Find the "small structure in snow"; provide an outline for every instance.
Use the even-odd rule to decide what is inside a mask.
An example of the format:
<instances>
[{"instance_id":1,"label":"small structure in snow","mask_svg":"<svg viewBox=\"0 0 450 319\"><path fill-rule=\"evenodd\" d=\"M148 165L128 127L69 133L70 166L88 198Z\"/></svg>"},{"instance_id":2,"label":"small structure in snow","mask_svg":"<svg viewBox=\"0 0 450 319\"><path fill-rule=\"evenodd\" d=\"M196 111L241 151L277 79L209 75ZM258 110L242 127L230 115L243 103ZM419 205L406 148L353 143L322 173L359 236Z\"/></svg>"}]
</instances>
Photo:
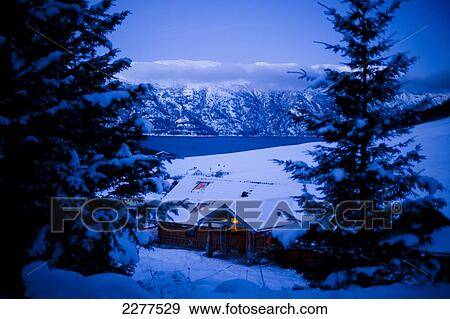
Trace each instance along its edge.
<instances>
[{"instance_id":1,"label":"small structure in snow","mask_svg":"<svg viewBox=\"0 0 450 319\"><path fill-rule=\"evenodd\" d=\"M205 173L198 168L196 167L190 168L192 169L187 170L185 175L188 176L196 176L215 177L220 178L226 176L230 174L229 172L222 170L214 171L210 168L209 172L207 173Z\"/></svg>"},{"instance_id":2,"label":"small structure in snow","mask_svg":"<svg viewBox=\"0 0 450 319\"><path fill-rule=\"evenodd\" d=\"M216 177L220 178L226 176L230 174L229 172L223 170L219 170L217 171L212 173L211 175L212 177Z\"/></svg>"},{"instance_id":3,"label":"small structure in snow","mask_svg":"<svg viewBox=\"0 0 450 319\"><path fill-rule=\"evenodd\" d=\"M194 167L190 169L186 172L186 175L199 176L205 176L205 175L201 170L196 167Z\"/></svg>"}]
</instances>

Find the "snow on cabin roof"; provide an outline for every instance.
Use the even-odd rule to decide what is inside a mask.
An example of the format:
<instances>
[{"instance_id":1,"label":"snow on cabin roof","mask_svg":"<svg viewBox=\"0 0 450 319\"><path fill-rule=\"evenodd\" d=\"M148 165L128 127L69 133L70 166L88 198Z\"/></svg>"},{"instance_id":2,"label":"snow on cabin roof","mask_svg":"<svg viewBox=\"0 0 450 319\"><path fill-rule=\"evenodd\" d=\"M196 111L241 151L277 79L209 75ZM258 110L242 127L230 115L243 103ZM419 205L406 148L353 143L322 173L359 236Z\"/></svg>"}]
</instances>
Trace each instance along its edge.
<instances>
[{"instance_id":1,"label":"snow on cabin roof","mask_svg":"<svg viewBox=\"0 0 450 319\"><path fill-rule=\"evenodd\" d=\"M163 201L178 201L187 200L193 204L191 210L179 209L179 215L171 215L174 222L191 225L195 225L200 220L214 211L227 206L230 213L236 215L254 230L260 230L269 229L294 223L298 205L293 197L298 196L300 189L297 183L286 184L245 180L238 180L199 176L186 176L164 197Z\"/></svg>"},{"instance_id":2,"label":"snow on cabin roof","mask_svg":"<svg viewBox=\"0 0 450 319\"><path fill-rule=\"evenodd\" d=\"M164 200L179 200L188 199L193 202L199 203L208 200L217 200L230 199L234 200L244 198L259 199L276 198L283 197L298 196L301 191L299 184L294 182L287 184L260 181L242 180L238 180L201 176L184 176L178 183L165 197Z\"/></svg>"}]
</instances>

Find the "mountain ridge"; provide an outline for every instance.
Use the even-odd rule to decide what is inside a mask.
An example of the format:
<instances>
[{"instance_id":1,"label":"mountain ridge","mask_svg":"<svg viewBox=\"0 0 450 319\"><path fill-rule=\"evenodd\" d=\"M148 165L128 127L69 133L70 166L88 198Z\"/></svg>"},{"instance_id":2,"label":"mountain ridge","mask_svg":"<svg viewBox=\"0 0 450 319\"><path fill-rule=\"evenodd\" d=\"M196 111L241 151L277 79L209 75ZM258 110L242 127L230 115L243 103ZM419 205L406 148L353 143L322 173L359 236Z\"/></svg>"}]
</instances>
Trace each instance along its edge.
<instances>
[{"instance_id":1,"label":"mountain ridge","mask_svg":"<svg viewBox=\"0 0 450 319\"><path fill-rule=\"evenodd\" d=\"M214 136L304 136L309 134L299 124L294 122L288 114L303 108L312 109L318 112L330 106L331 102L321 87L311 88L300 90L268 90L252 88L244 85L220 86L185 86L163 87L152 84L145 84L146 89L138 106L142 115L151 125L151 135ZM434 106L440 104L449 99L450 94L438 93L429 93L419 94L403 91L391 106L404 108L415 107L422 105Z\"/></svg>"}]
</instances>

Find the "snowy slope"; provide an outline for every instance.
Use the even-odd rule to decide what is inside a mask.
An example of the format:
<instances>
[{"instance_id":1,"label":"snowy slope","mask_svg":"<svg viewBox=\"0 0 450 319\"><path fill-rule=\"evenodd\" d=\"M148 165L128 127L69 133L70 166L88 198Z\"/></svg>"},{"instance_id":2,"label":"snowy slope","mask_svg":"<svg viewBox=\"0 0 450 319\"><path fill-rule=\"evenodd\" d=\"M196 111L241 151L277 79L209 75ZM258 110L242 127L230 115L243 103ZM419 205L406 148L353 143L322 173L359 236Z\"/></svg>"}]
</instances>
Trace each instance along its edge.
<instances>
[{"instance_id":1,"label":"snowy slope","mask_svg":"<svg viewBox=\"0 0 450 319\"><path fill-rule=\"evenodd\" d=\"M218 167L230 173L226 178L241 179L245 179L274 182L289 183L295 187L299 185L290 179L289 175L284 172L281 167L272 161L274 159L290 159L303 160L311 162L306 152L314 147L317 143L306 143L299 145L285 146L234 153L213 155L190 157L174 160L173 163L167 166L168 170L171 175L184 175L187 170L196 166L203 172L215 171Z\"/></svg>"},{"instance_id":2,"label":"snowy slope","mask_svg":"<svg viewBox=\"0 0 450 319\"><path fill-rule=\"evenodd\" d=\"M220 291L213 291L221 284L229 280L237 280L250 282L258 290L263 286L269 290L281 291L286 289L290 290L294 287L305 287L305 282L299 274L292 270L272 265L261 265L249 266L238 263L234 260L224 260L216 258L206 258L202 252L179 249L166 249L156 248L152 250L140 249L141 260L133 278L156 298L202 298L213 295L220 295ZM243 291L221 291L225 293L239 295ZM267 295L263 288L259 293L252 296L255 298L259 295Z\"/></svg>"},{"instance_id":3,"label":"snowy slope","mask_svg":"<svg viewBox=\"0 0 450 319\"><path fill-rule=\"evenodd\" d=\"M36 261L26 265L23 269L23 277L26 298L125 298L150 298L149 293L142 288L133 280L127 276L111 273L105 273L88 276L84 276L76 272L49 267L48 262L42 261Z\"/></svg>"},{"instance_id":4,"label":"snowy slope","mask_svg":"<svg viewBox=\"0 0 450 319\"><path fill-rule=\"evenodd\" d=\"M368 288L353 287L345 290L329 291L314 289L308 289L301 276L293 271L268 264L264 265L247 266L236 262L236 260L226 260L205 257L202 252L177 249L163 249L157 248L153 250L140 250L141 261L133 278L149 293L151 298L450 298L450 284L444 284L428 286L408 286L401 284L396 284L388 286L379 286Z\"/></svg>"},{"instance_id":5,"label":"snowy slope","mask_svg":"<svg viewBox=\"0 0 450 319\"><path fill-rule=\"evenodd\" d=\"M442 193L437 193L447 201L447 206L444 210L446 215L450 217L450 118L441 120L421 125L414 128L412 136L416 136L416 141L420 143L423 147L423 152L426 157L427 158L416 167L419 171L423 169L423 174L436 178L440 182L442 183L445 189Z\"/></svg>"},{"instance_id":6,"label":"snowy slope","mask_svg":"<svg viewBox=\"0 0 450 319\"><path fill-rule=\"evenodd\" d=\"M107 273L89 276L84 276L75 272L53 268L49 268L46 262L34 262L24 267L23 272L25 287L25 297L30 298L143 298L149 299L170 298L330 298L450 298L450 284L444 284L428 286L408 286L400 284L367 288L360 288L356 287L345 290L331 291L324 291L316 289L308 289L304 281L300 275L291 270L278 267L270 264L262 265L248 266L238 263L234 260L211 259L204 256L200 252L177 249L163 249L157 248L153 250L140 249L141 260L133 278L117 274Z\"/></svg>"},{"instance_id":7,"label":"snowy slope","mask_svg":"<svg viewBox=\"0 0 450 319\"><path fill-rule=\"evenodd\" d=\"M306 152L311 149L318 143L307 143L302 145L286 146L235 153L192 157L175 160L167 167L171 175L184 175L186 171L196 166L203 172L215 171L219 167L231 173L226 178L233 179L244 179L282 183L288 185L300 193L301 185L291 180L289 175L271 159L294 160L300 160L311 164L311 159ZM417 142L422 144L426 158L423 162L418 165L417 170L424 170L422 174L436 178L444 185L445 190L436 194L450 203L450 118L416 126L412 131L411 136L415 136ZM450 217L450 205L444 209L446 215ZM401 139L407 139L406 135Z\"/></svg>"}]
</instances>

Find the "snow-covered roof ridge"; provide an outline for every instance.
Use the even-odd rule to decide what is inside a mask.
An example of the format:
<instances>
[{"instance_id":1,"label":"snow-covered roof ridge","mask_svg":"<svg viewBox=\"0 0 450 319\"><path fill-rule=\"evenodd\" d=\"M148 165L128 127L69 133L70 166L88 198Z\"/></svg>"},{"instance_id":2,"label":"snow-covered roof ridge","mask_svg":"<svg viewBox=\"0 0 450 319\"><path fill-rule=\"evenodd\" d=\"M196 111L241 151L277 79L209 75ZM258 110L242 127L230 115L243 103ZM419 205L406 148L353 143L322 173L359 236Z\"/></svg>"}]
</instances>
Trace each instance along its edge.
<instances>
[{"instance_id":1,"label":"snow-covered roof ridge","mask_svg":"<svg viewBox=\"0 0 450 319\"><path fill-rule=\"evenodd\" d=\"M269 229L278 226L280 222L284 224L293 222L289 216L294 217L298 208L298 204L294 198L298 193L298 187L295 187L291 184L285 184L273 182L249 180L229 179L200 176L186 176L164 197L163 201L178 201L187 200L195 205L202 203L208 203L209 209L204 213L200 213L194 209L191 211L185 211L179 210L179 215L171 216L174 222L178 223L194 225L200 220L214 210L219 208L226 204L232 212L241 218L255 230ZM249 205L246 210L237 205L237 201L243 203L243 206ZM255 212L260 212L256 215L255 216ZM193 217L192 214L198 214Z\"/></svg>"},{"instance_id":2,"label":"snow-covered roof ridge","mask_svg":"<svg viewBox=\"0 0 450 319\"><path fill-rule=\"evenodd\" d=\"M220 178L215 177L188 175L181 179L177 185L165 196L164 200L180 200L188 198L192 201L197 203L206 200L220 200L225 199L230 200L234 200L242 198L261 199L265 199L283 197L297 196L299 192L298 187L293 187L292 184L285 184L277 182L272 182L260 180ZM204 183L199 188L195 189L199 183Z\"/></svg>"}]
</instances>

